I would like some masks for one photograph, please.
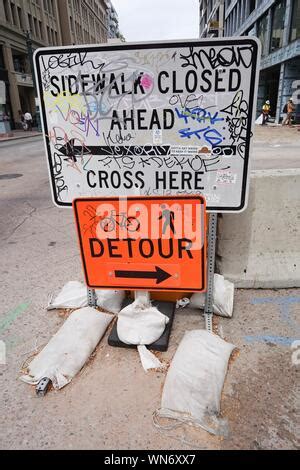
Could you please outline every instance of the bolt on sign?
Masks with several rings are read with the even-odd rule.
[[[81,198],[73,200],[73,205],[86,284],[92,288],[135,289],[143,290],[178,291],[204,291],[206,286],[205,199],[201,196],[147,197],[111,198]]]
[[[97,196],[202,195],[206,198],[208,210],[219,212],[242,211],[246,206],[251,128],[254,119],[259,67],[260,45],[254,37],[169,42],[47,48],[36,50],[34,58],[50,177],[54,202],[59,206],[70,206],[74,198]]]

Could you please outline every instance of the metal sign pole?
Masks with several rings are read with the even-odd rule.
[[[216,244],[217,222],[217,213],[210,213],[209,216],[208,242],[207,265],[207,289],[205,297],[205,307],[204,312],[206,329],[210,332],[212,332],[213,303],[214,275],[215,260]]]
[[[87,292],[88,306],[95,307],[97,306],[97,299],[95,291],[95,289],[89,288],[87,288]]]

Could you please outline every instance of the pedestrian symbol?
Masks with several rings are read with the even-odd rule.
[[[174,235],[176,233],[175,231],[174,224],[174,220],[175,214],[174,216],[174,211],[170,211],[169,209],[166,209],[166,205],[165,204],[161,204],[162,212],[158,219],[163,221],[163,224],[162,233],[165,234],[168,227],[169,226]]]

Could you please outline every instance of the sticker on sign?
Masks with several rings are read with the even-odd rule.
[[[74,198],[86,196],[185,195],[198,194],[206,197],[208,210],[219,212],[241,211],[246,207],[251,130],[256,102],[260,49],[259,43],[254,37],[197,40],[195,41],[104,45],[43,48],[36,51],[34,57],[53,198],[58,206],[70,206]],[[233,184],[216,184],[216,175],[226,171],[236,176]]]
[[[206,257],[205,242],[205,200],[202,196],[156,197],[108,198],[92,198],[76,199],[73,204],[85,277],[87,285],[92,288],[137,289],[168,291],[203,291],[205,287],[205,261]]]

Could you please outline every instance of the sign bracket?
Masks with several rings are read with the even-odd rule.
[[[145,291],[137,290],[138,291],[134,291],[134,298],[135,300],[140,299],[140,300],[145,302],[145,304],[150,305],[150,293],[149,291]]]
[[[205,306],[204,313],[206,330],[212,333],[213,304],[214,275],[215,261],[216,245],[217,223],[217,213],[209,213],[208,239],[207,267],[207,289],[205,297]]]

